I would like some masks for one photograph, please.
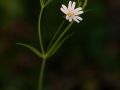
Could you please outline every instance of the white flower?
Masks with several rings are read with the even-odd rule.
[[[71,2],[70,0],[67,8],[66,6],[62,4],[62,7],[60,9],[65,15],[66,13],[66,19],[70,21],[68,22],[75,21],[78,23],[80,23],[80,21],[84,20],[78,15],[80,15],[84,12],[83,11],[81,7],[75,8],[76,3],[74,1],[72,4],[72,0]]]

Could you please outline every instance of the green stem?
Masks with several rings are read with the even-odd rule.
[[[66,28],[60,35],[52,46],[47,53],[48,57],[49,55],[58,43],[60,40],[69,29],[72,25],[74,22],[71,22]]]
[[[84,2],[82,6],[82,9],[85,9],[86,5],[87,7],[88,0],[84,0]]]
[[[62,27],[65,22],[65,20],[63,21],[62,22],[57,30],[53,36],[51,41],[50,42],[49,46],[48,44],[48,48],[47,51],[49,49],[57,36],[60,31]]]
[[[42,0],[40,0],[41,7],[44,7],[44,1]]]
[[[78,6],[79,8],[82,4],[83,3],[78,0]]]
[[[43,83],[44,73],[46,61],[46,58],[43,58],[41,66],[39,79],[38,86],[38,90],[43,90]]]
[[[45,3],[46,3],[46,0],[42,1]]]
[[[39,39],[39,41],[41,49],[43,56],[45,54],[43,46],[42,38],[41,33],[41,20],[43,9],[44,8],[41,8],[39,16],[38,27]]]

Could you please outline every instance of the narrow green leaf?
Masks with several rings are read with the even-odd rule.
[[[73,35],[73,33],[68,35],[60,41],[54,48],[51,52],[50,55],[47,56],[50,57],[55,54],[58,50],[63,44],[67,39]]]
[[[23,46],[27,48],[33,52],[38,56],[42,58],[43,56],[40,51],[37,50],[37,49],[30,45],[21,43],[15,43],[18,45]]]

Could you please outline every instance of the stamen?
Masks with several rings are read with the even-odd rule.
[[[67,16],[72,17],[74,14],[75,13],[69,12],[68,11]]]

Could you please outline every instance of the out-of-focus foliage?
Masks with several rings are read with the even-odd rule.
[[[119,71],[120,67],[120,63],[119,59],[120,49],[119,41],[120,27],[119,25],[120,21],[119,17],[120,17],[119,11],[120,1],[118,0],[88,0],[88,5],[85,12],[82,16],[84,20],[79,24],[75,23],[69,31],[68,34],[73,33],[75,34],[66,41],[62,47],[52,58],[48,59],[46,66],[44,83],[45,81],[45,90],[120,90],[120,75]],[[16,45],[15,43],[20,42],[24,42],[32,45],[39,49],[37,26],[38,20],[38,16],[40,9],[39,0],[0,0],[0,90],[36,90],[41,62],[41,59],[35,55],[27,49]],[[42,21],[42,31],[45,48],[47,46],[60,23],[64,18],[63,14],[61,13],[60,8],[62,3],[67,4],[69,0],[54,0],[49,6],[45,8]],[[70,22],[66,21],[66,25]]]

